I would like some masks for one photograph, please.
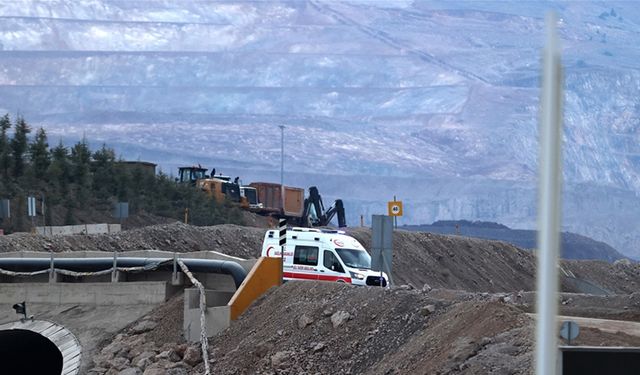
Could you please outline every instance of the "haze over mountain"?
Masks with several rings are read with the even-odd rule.
[[[328,1],[254,2],[77,0],[73,1],[0,1],[0,111],[23,114],[31,124],[45,126],[53,144],[59,137],[71,142],[83,136],[113,145],[125,158],[157,161],[165,172],[173,172],[178,165],[198,163],[250,181],[279,181],[280,137],[278,125],[286,125],[286,183],[299,186],[317,185],[326,200],[344,198],[350,224],[359,224],[359,216],[385,212],[387,202],[394,194],[405,202],[404,224],[453,219],[497,221],[514,228],[529,229],[535,227],[539,77],[544,13],[551,9],[559,13],[565,70],[564,229],[609,243],[628,256],[640,257],[640,132],[640,49],[640,8],[633,2],[584,2]]]

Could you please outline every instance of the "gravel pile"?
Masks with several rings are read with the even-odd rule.
[[[480,239],[468,237],[398,230],[394,232],[393,245],[393,265],[392,274],[397,285],[410,284],[418,287],[427,284],[434,288],[458,289],[467,291],[494,292],[528,291],[535,290],[535,276],[536,258],[531,253],[504,242]],[[596,286],[601,290],[613,294],[626,294],[638,291],[640,284],[640,264],[627,261],[618,261],[613,264],[602,261],[563,260],[561,264],[566,273]],[[371,248],[371,231],[366,228],[349,229],[349,234],[356,238],[367,248]],[[561,289],[566,292],[583,292],[575,282],[561,277]],[[564,276],[562,269],[559,273]]]
[[[408,373],[531,374],[533,322],[527,313],[533,311],[534,294],[525,291],[535,289],[534,256],[503,242],[433,234],[397,231],[394,236],[393,272],[397,288],[356,287],[335,283],[289,282],[260,298],[228,329],[211,339],[209,359],[215,374],[404,374]],[[246,258],[258,257],[265,229],[226,225],[199,227],[173,223],[135,229],[116,234],[47,237],[25,234],[0,237],[0,251],[30,250],[63,251],[89,250],[116,251],[155,249],[182,252],[212,250]],[[201,374],[204,370],[199,346],[186,344],[182,337],[182,298],[174,298],[101,345],[88,373],[94,375],[148,375],[163,374],[184,375]],[[640,277],[639,264],[628,262],[607,263],[590,261],[563,262],[563,270],[620,295],[604,297],[567,294],[561,296],[561,310],[564,314],[640,320],[640,302],[637,287]],[[637,338],[602,334],[597,330],[587,330],[581,342],[586,345],[612,344],[629,345],[637,342]],[[366,246],[370,246],[370,230],[360,228],[349,231]],[[563,284],[564,290],[573,291],[570,285]]]
[[[215,374],[381,374],[531,374],[532,368],[534,323],[529,314],[535,295],[527,292],[507,293],[477,293],[443,289],[378,288],[358,287],[342,284],[298,281],[273,289],[259,300],[226,330],[210,339],[209,361]],[[94,356],[94,366],[88,374],[97,375],[162,374],[185,375],[203,374],[203,366],[199,345],[184,343],[179,334],[182,299],[176,298],[130,326],[105,345],[99,355]],[[571,294],[561,295],[561,313],[612,317],[597,309],[606,302],[610,311],[640,313],[640,301],[636,293],[628,296],[605,297]],[[581,345],[640,346],[640,337],[603,332],[593,328],[584,328],[578,341]]]
[[[86,372],[90,375],[184,375],[196,373],[192,368],[202,362],[202,354],[200,346],[195,343],[190,345],[184,342],[182,335],[182,324],[183,298],[179,296],[172,299],[125,329],[114,337],[104,342],[99,353],[92,357],[93,366]]]
[[[142,250],[152,249],[179,252],[183,253],[188,252],[210,250],[221,252],[231,255],[246,258],[253,258],[259,256],[265,229],[226,224],[208,227],[198,227],[176,222],[171,224],[154,225],[110,234],[41,236],[25,233],[18,233],[6,236],[0,236],[0,252],[17,251],[46,251],[63,252],[89,250],[106,251],[110,252],[117,251]]]
[[[217,374],[448,374],[531,374],[535,323],[516,303],[525,296],[515,293],[469,293],[434,289],[429,291],[403,288],[387,289],[383,290],[328,283],[290,282],[260,300],[226,331],[212,339],[211,359]],[[632,345],[640,342],[640,338],[617,337],[591,329],[581,340],[582,345]]]
[[[397,230],[394,234],[394,249],[392,274],[396,285],[406,284],[421,288],[427,283],[430,287],[482,292],[500,292],[529,291],[535,289],[535,257],[530,253],[503,242],[455,236]],[[29,250],[63,252],[83,250],[120,251],[154,249],[185,253],[194,251],[211,250],[244,258],[259,258],[265,229],[232,225],[221,225],[206,227],[197,227],[176,222],[171,224],[153,225],[112,234],[56,236],[48,237],[23,233],[0,237],[0,252]],[[619,261],[613,264],[600,261],[563,261],[561,275],[568,274],[595,286],[600,290],[612,294],[625,294],[637,291],[640,285],[640,264],[627,261]],[[371,245],[371,231],[366,228],[349,229],[349,234],[355,237],[368,249]],[[562,290],[568,292],[584,292],[584,283],[578,284],[562,278]]]

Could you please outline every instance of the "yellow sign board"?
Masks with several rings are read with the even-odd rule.
[[[403,216],[403,206],[402,201],[389,201],[388,204],[388,215],[391,216]]]

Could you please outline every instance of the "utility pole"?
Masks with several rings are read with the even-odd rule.
[[[281,131],[281,210],[283,215],[284,215],[285,207],[285,203],[284,176],[284,132],[285,126],[283,125],[279,125],[279,127]]]
[[[540,134],[539,180],[538,191],[538,238],[537,269],[537,312],[535,370],[536,375],[553,375],[557,373],[557,347],[558,277],[558,255],[560,244],[562,169],[561,157],[562,153],[562,68],[556,28],[557,21],[555,15],[551,13],[546,16],[547,39],[544,51],[542,84]]]

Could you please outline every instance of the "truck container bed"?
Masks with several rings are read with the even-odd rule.
[[[263,182],[254,182],[249,185],[257,190],[258,201],[263,204],[263,211],[280,212],[281,204],[281,195],[280,184]],[[304,189],[295,187],[286,186],[284,187],[285,195],[284,215],[296,217],[301,217],[304,209]]]

